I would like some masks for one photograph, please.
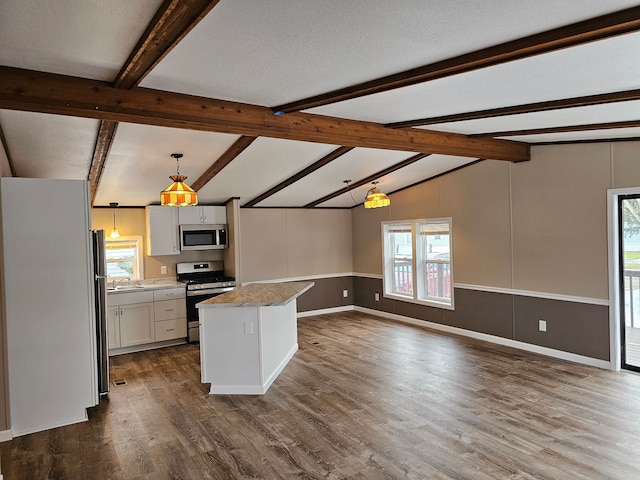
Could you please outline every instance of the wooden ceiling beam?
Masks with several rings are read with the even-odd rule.
[[[523,143],[495,139],[473,138],[464,135],[420,129],[389,129],[380,124],[333,117],[299,113],[275,116],[269,108],[253,105],[149,89],[137,88],[126,90],[115,88],[106,82],[26,70],[3,66],[0,70],[0,108],[169,127],[253,136],[259,136],[358,147],[364,147],[515,161],[525,161],[530,159],[529,146]]]
[[[511,115],[580,107],[613,103],[637,100],[640,100],[640,89],[624,91],[554,100],[498,108],[433,117],[391,123],[384,125],[390,128],[400,128],[438,124],[504,116]]]
[[[158,10],[122,68],[112,83],[115,87],[129,89],[139,84],[144,78],[217,4],[220,0],[165,0]]]
[[[417,154],[396,164],[384,169],[354,183],[350,183],[345,187],[323,197],[304,206],[304,208],[313,208],[329,200],[348,192],[353,189],[359,187],[398,170],[429,156],[431,154]]]
[[[514,136],[521,136],[543,134],[572,132],[615,129],[640,127],[640,120],[632,120],[630,121],[625,121],[604,123],[576,125],[553,127],[549,127],[533,129],[527,129],[507,131],[490,132],[470,135],[473,137],[482,138]]]
[[[225,167],[245,150],[258,137],[252,136],[242,136],[206,170],[192,185],[192,188],[197,191],[201,189],[205,185],[213,178]]]
[[[590,19],[482,49],[473,52],[362,83],[281,105],[271,108],[275,112],[290,113],[408,86],[522,59],[615,36],[640,30],[640,5],[596,18]]]
[[[252,207],[269,197],[280,191],[310,174],[347,153],[355,147],[343,147],[338,148],[324,157],[267,191],[243,205],[243,208]]]
[[[118,126],[118,122],[103,120],[99,124],[99,129],[87,180],[89,181],[91,206],[94,205],[95,198],[97,191],[111,146]]]
[[[115,88],[130,89],[138,85],[151,70],[188,32],[192,30],[207,13],[217,4],[219,0],[165,0],[159,8],[124,65],[112,83]],[[93,205],[107,158],[117,127],[117,122],[103,120],[100,124],[91,164],[89,169],[88,180],[90,184],[90,191],[91,205]]]

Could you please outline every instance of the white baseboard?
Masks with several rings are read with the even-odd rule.
[[[0,431],[0,442],[3,442],[11,440],[13,438],[11,430],[3,430],[5,431]]]
[[[367,308],[355,306],[353,310],[389,319],[418,326],[421,326],[458,335],[477,339],[522,350],[572,362],[609,370],[611,366],[610,362],[603,360],[562,351],[496,336],[472,331],[450,326],[412,318]]]
[[[348,306],[335,307],[324,309],[315,310],[300,312],[297,313],[297,318],[301,318],[311,316],[326,314],[332,313],[336,313],[348,311],[353,311],[356,307],[353,305],[346,305]]]

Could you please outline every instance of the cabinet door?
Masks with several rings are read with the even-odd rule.
[[[218,224],[226,224],[226,206],[218,206],[204,205],[202,206],[182,207],[178,207],[179,224],[183,225],[188,224],[209,224],[213,225]]]
[[[178,231],[178,214],[177,207],[157,206],[149,206],[145,208],[146,219],[147,247],[147,255],[151,256],[164,255],[176,255],[180,253]]]
[[[178,207],[179,225],[195,224],[203,224],[202,206],[187,206],[185,207]]]
[[[154,341],[155,333],[153,314],[153,303],[143,303],[123,306],[118,307],[120,314],[120,333],[121,347],[124,347],[141,344],[150,343]]]
[[[203,223],[215,225],[216,224],[227,224],[226,213],[226,207],[222,206],[202,206],[202,211]]]
[[[109,349],[118,348],[121,346],[120,339],[119,316],[119,307],[116,306],[112,307],[107,307],[107,324],[108,346]]]

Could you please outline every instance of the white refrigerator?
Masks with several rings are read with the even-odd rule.
[[[10,428],[13,437],[86,420],[88,408],[98,404],[100,396],[99,382],[98,311],[95,292],[96,282],[90,221],[89,187],[87,181],[14,178],[0,178],[0,214],[2,321],[6,327],[6,370],[8,374],[8,392]]]

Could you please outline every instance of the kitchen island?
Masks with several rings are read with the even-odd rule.
[[[314,282],[285,282],[281,283],[259,283],[247,285],[197,304],[199,315],[200,337],[201,377],[203,383],[211,383],[210,394],[264,394],[297,351],[297,298],[313,286]]]

